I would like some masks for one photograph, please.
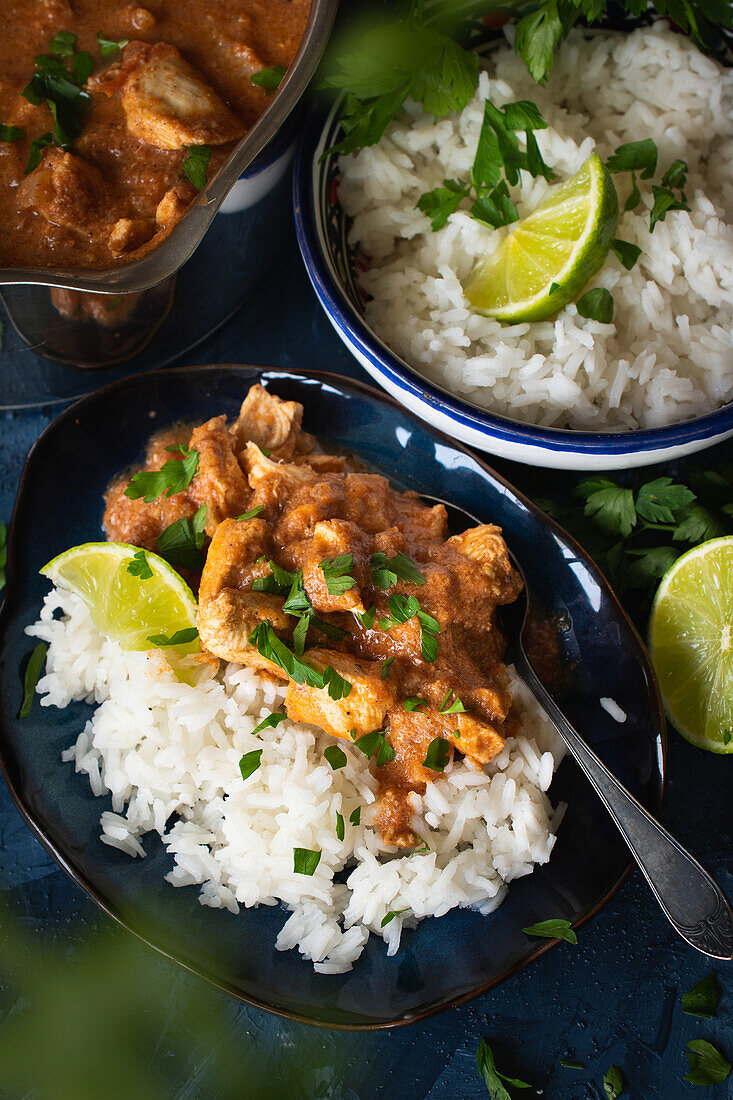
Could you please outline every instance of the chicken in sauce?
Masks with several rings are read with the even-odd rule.
[[[294,58],[310,12],[311,0],[146,0],[140,5],[122,0],[2,0],[0,14],[0,266],[101,269],[143,256],[166,236],[266,106],[270,90]],[[257,78],[264,70],[269,75],[263,87]]]
[[[198,587],[198,630],[205,657],[240,663],[287,683],[286,710],[290,719],[317,726],[331,736],[354,743],[371,758],[380,793],[375,822],[387,844],[410,848],[416,846],[411,793],[423,794],[458,751],[482,767],[502,750],[505,738],[517,730],[496,616],[497,607],[515,600],[522,588],[499,528],[488,523],[449,537],[445,507],[424,505],[415,493],[396,491],[384,476],[351,468],[345,457],[317,453],[314,438],[302,431],[302,405],[281,401],[257,384],[251,388],[233,425],[222,415],[194,427],[180,427],[153,437],[142,469],[118,478],[108,489],[104,522],[108,538],[162,553]],[[166,555],[172,530],[188,529],[201,560]],[[176,467],[171,495],[164,495],[162,468],[168,463],[189,464],[186,473]]]

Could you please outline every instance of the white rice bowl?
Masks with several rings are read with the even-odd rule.
[[[521,731],[483,771],[469,761],[456,759],[421,798],[415,795],[415,827],[429,845],[429,853],[397,854],[371,826],[377,784],[361,751],[341,741],[348,765],[333,772],[322,752],[334,740],[312,727],[285,721],[254,736],[252,730],[271,711],[283,710],[285,687],[232,663],[218,675],[209,665],[198,665],[193,684],[180,683],[160,654],[128,653],[98,632],[80,598],[55,589],[46,598],[39,620],[26,632],[48,643],[46,671],[36,687],[43,706],[64,707],[74,700],[98,704],[91,719],[62,758],[87,776],[93,792],[110,803],[100,817],[102,841],[134,857],[145,857],[144,834],[158,832],[173,860],[167,879],[174,886],[198,886],[200,904],[238,912],[240,906],[283,904],[290,913],[275,943],[280,950],[297,948],[321,974],[349,971],[372,933],[383,936],[390,956],[398,950],[402,932],[428,916],[440,916],[459,905],[489,913],[501,903],[510,882],[549,860],[564,807],[554,811],[546,793],[563,752],[558,736],[522,682],[514,678],[515,701],[522,718]],[[293,848],[321,851],[320,863],[312,877],[293,872]],[[243,754],[261,748],[261,766],[244,782],[238,765]],[[345,819],[344,841],[336,836],[337,812]],[[350,825],[349,816],[361,806],[360,825]],[[387,913],[406,909],[384,925]],[[333,879],[346,866],[345,882]]]
[[[340,160],[339,200],[353,221],[350,238],[367,255],[368,268],[359,277],[370,298],[365,318],[382,340],[411,366],[452,393],[483,408],[531,424],[599,431],[662,427],[706,413],[733,399],[733,73],[701,54],[692,42],[661,21],[629,34],[574,31],[560,49],[546,86],[537,85],[511,47],[492,53],[475,97],[460,115],[436,121],[409,102],[378,144]],[[638,181],[643,203],[620,217],[617,236],[643,249],[637,265],[628,273],[612,252],[590,285],[609,289],[616,305],[610,325],[582,318],[572,302],[551,321],[507,326],[471,311],[461,287],[477,260],[493,251],[506,230],[492,230],[469,217],[467,200],[435,234],[427,217],[414,207],[421,194],[452,178],[466,178],[474,157],[487,96],[498,105],[525,98],[536,102],[549,127],[535,134],[543,156],[561,180],[573,176],[594,151],[604,160],[622,143],[653,137],[660,152],[655,181]],[[670,212],[650,235],[651,186],[677,157],[689,163],[686,193],[691,212]],[[541,203],[551,185],[524,172],[521,192],[511,189],[521,216]],[[622,208],[632,186],[628,172],[614,176]]]

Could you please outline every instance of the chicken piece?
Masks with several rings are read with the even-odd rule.
[[[41,165],[22,180],[17,191],[17,201],[19,207],[33,210],[51,224],[69,229],[81,236],[89,236],[92,229],[108,220],[109,197],[104,180],[98,169],[78,156],[55,148],[45,149]]]
[[[82,321],[90,321],[105,327],[114,327],[124,322],[132,315],[142,294],[138,293],[123,295],[98,294],[91,292],[82,292],[64,288],[55,287],[50,290],[51,300],[61,316],[69,320]]]
[[[317,454],[298,454],[293,459],[294,463],[299,464],[305,464],[319,474],[336,472],[340,473],[344,470],[346,461],[343,455]]]
[[[248,510],[251,495],[249,485],[234,454],[232,438],[226,427],[226,416],[218,416],[193,429],[190,446],[199,452],[198,471],[187,492],[199,506],[207,505],[206,531],[211,537],[223,519],[234,517]]]
[[[351,692],[344,698],[334,701],[326,690],[290,681],[286,697],[286,708],[288,715],[293,721],[314,724],[333,736],[350,740],[382,728],[386,714],[395,702],[394,687],[387,681],[381,681],[381,664],[356,658],[344,653],[328,649],[312,648],[307,651],[306,658],[308,664],[322,672],[329,665],[351,684]]]
[[[442,726],[442,736],[447,740],[452,739],[455,746],[465,755],[480,765],[486,764],[503,749],[505,742],[503,736],[491,725],[468,713],[453,715],[442,715],[435,711],[432,716],[437,729],[439,722]]]
[[[443,541],[447,534],[447,513],[444,505],[438,504],[430,507],[421,502],[416,494],[406,493],[402,494],[392,493],[392,523],[402,531],[410,544],[425,544],[426,542]]]
[[[490,524],[472,528],[447,540],[446,546],[457,549],[468,558],[479,563],[483,574],[490,582],[493,598],[496,604],[505,604],[513,602],[522,590],[523,585],[519,575],[512,567],[500,527]]]
[[[259,448],[269,450],[271,457],[288,461],[292,459],[300,433],[304,406],[294,401],[283,401],[258,384],[254,384],[250,389],[243,403],[237,420],[231,430],[235,440],[235,449],[239,454],[250,441],[256,443]]]
[[[304,587],[316,611],[326,614],[341,611],[362,612],[366,610],[361,597],[361,590],[371,586],[369,541],[360,528],[348,521],[340,520],[329,520],[316,523],[308,553],[302,565]],[[346,554],[352,554],[352,567],[347,572],[356,580],[356,584],[342,593],[333,593],[329,591],[327,575],[321,567],[321,562]]]
[[[152,44],[135,40],[127,46],[119,59],[96,77],[92,85],[110,96],[118,90],[125,114],[128,132],[143,142],[162,149],[180,149],[190,145],[219,145],[238,140],[245,132],[245,125],[225,104],[194,68],[185,60],[174,46],[164,42]]]
[[[280,679],[287,680],[287,674],[276,664],[260,654],[256,647],[249,641],[251,634],[261,622],[268,621],[276,632],[285,633],[291,631],[294,619],[282,611],[282,598],[266,593],[252,592],[226,588],[214,599],[201,602],[197,614],[197,622],[202,645],[209,652],[228,661],[234,661],[266,672]]]
[[[269,572],[269,566],[263,562],[258,563],[257,559],[267,554],[267,525],[263,519],[255,518],[239,522],[233,519],[226,519],[217,527],[208,550],[205,567],[202,574],[199,595],[200,604],[215,599],[225,588],[236,589],[250,588],[253,576],[262,576]]]
[[[159,229],[168,230],[178,222],[185,212],[191,202],[196,196],[198,192],[191,184],[180,183],[168,190],[158,204],[155,217],[156,225]]]
[[[263,506],[267,515],[274,515],[293,497],[297,497],[298,490],[304,486],[317,481],[317,476],[309,467],[275,462],[265,456],[256,443],[248,442],[245,448],[239,455],[239,462],[247,476],[253,493],[250,507]],[[280,545],[287,544],[279,540]]]
[[[138,218],[134,219],[122,218],[117,221],[112,228],[108,240],[108,246],[111,252],[116,255],[122,255],[134,251],[150,240],[154,232],[154,226],[148,219]]]

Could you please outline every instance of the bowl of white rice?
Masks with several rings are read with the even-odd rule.
[[[662,20],[629,33],[574,30],[559,51],[546,85],[536,85],[508,40],[485,54],[476,95],[461,112],[436,121],[409,100],[377,143],[348,156],[322,155],[340,139],[340,103],[311,115],[299,145],[294,186],[296,229],[309,276],[332,325],[365,369],[404,406],[456,439],[496,455],[541,466],[578,470],[621,469],[688,455],[733,436],[733,73]],[[471,218],[465,200],[437,232],[415,204],[421,195],[450,178],[466,176],[474,159],[486,98],[499,105],[518,100],[534,100],[548,125],[536,135],[542,156],[561,180],[571,177],[594,152],[605,162],[618,146],[652,137],[658,149],[660,173],[678,159],[688,164],[686,195],[690,210],[673,210],[649,232],[652,188],[642,184],[639,207],[623,212],[632,180],[615,175],[621,210],[617,236],[642,249],[638,262],[628,271],[612,251],[588,287],[608,289],[616,304],[610,324],[582,317],[573,301],[547,321],[507,325],[473,311],[463,287],[476,262],[496,249],[503,233]],[[552,184],[525,177],[517,203],[521,217],[542,202]]]

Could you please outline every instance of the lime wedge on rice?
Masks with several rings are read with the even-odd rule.
[[[587,283],[603,264],[616,234],[618,219],[618,198],[612,178],[599,157],[593,154],[574,177],[552,189],[551,193],[533,213],[512,225],[496,252],[478,263],[465,286],[466,297],[475,309],[502,322],[513,323],[542,320],[553,315],[578,296]]]
[[[146,550],[143,557],[153,576],[145,578],[129,572],[128,567],[140,552],[138,547],[120,543],[102,542],[83,544],[70,549],[56,557],[40,570],[56,587],[75,592],[87,606],[94,624],[100,632],[117,641],[124,650],[149,650],[157,647],[147,639],[154,635],[164,635],[170,640],[178,631],[196,629],[196,601],[189,587],[164,559]],[[198,637],[191,641],[171,647],[161,647],[163,653],[173,648],[180,655],[199,651]]]
[[[701,748],[720,753],[733,753],[733,536],[708,541],[681,556],[663,577],[651,611],[649,631],[650,654],[659,682],[668,717],[677,730],[688,740]]]

